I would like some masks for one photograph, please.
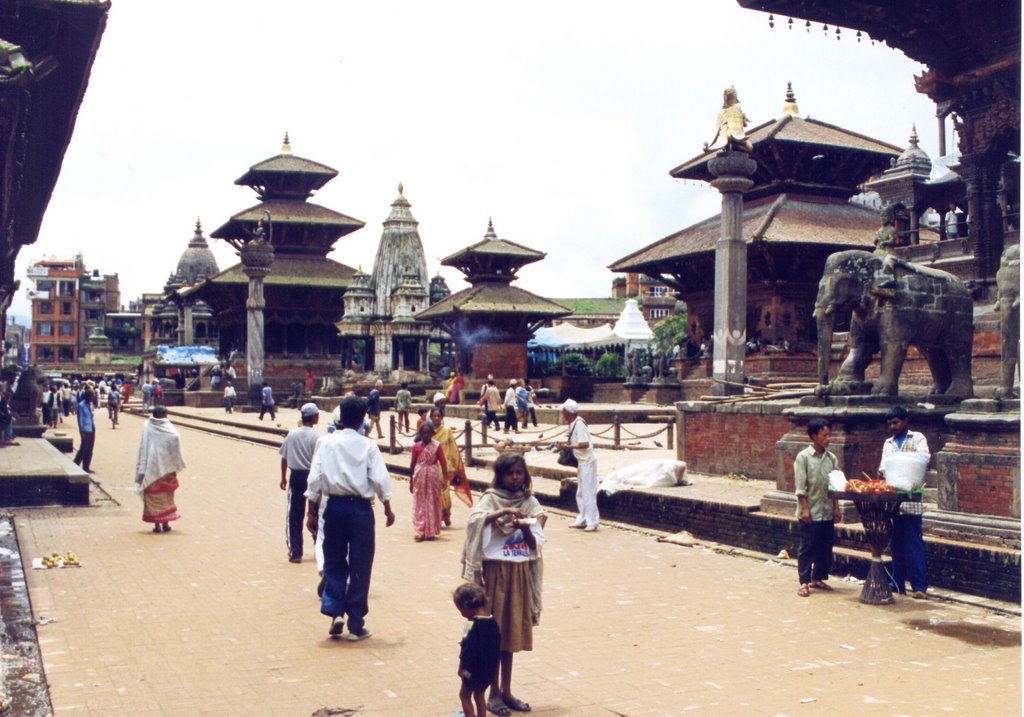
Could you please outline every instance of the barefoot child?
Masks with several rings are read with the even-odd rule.
[[[462,680],[459,696],[462,704],[462,711],[465,717],[484,717],[487,713],[486,690],[496,676],[499,662],[501,637],[496,621],[487,609],[485,589],[475,584],[465,583],[456,589],[453,596],[455,605],[464,618],[468,620],[461,644],[458,673]]]
[[[413,496],[413,522],[416,542],[435,539],[440,533],[442,515],[441,508],[441,495],[443,487],[443,476],[447,469],[444,455],[438,442],[433,439],[435,431],[433,423],[428,420],[423,423],[419,432],[419,441],[413,444],[410,469],[410,480],[409,489]]]

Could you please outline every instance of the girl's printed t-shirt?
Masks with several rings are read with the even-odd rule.
[[[517,528],[513,533],[506,535],[497,530],[493,530],[491,525],[486,525],[484,529],[483,540],[483,560],[498,560],[512,562],[522,562],[536,558],[536,554],[531,551],[523,536],[522,528]],[[544,539],[543,531],[539,523],[528,527],[533,531],[538,548],[543,545]]]

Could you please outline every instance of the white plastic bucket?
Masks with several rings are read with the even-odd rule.
[[[923,454],[906,452],[895,454],[883,460],[882,465],[886,483],[899,490],[906,491],[912,491],[921,488],[924,484],[929,458]]]

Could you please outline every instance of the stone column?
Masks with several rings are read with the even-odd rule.
[[[193,304],[189,301],[183,305],[179,320],[179,336],[183,336],[184,340],[184,345],[193,345],[195,341],[193,319]]]
[[[746,334],[747,294],[747,249],[742,230],[743,192],[753,185],[751,177],[758,166],[748,153],[737,151],[722,151],[709,161],[708,166],[715,179],[710,182],[722,195],[722,209],[720,223],[720,238],[716,245],[715,262],[713,353],[713,375],[715,379],[738,384],[743,384]],[[741,393],[743,388],[716,382],[712,389],[715,396]]]
[[[240,251],[240,255],[244,270],[249,279],[247,306],[247,375],[251,405],[258,406],[261,401],[261,385],[263,381],[264,359],[264,314],[265,302],[263,290],[264,279],[269,273],[274,257],[274,251],[269,243],[261,239],[247,242]]]

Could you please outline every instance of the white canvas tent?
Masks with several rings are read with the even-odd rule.
[[[539,328],[534,335],[534,340],[530,342],[531,348],[548,348],[552,349],[575,348],[596,348],[626,345],[647,345],[653,338],[653,332],[648,325],[639,309],[635,300],[629,299],[613,327],[606,323],[596,328],[583,328],[567,323],[563,323],[551,328]]]

